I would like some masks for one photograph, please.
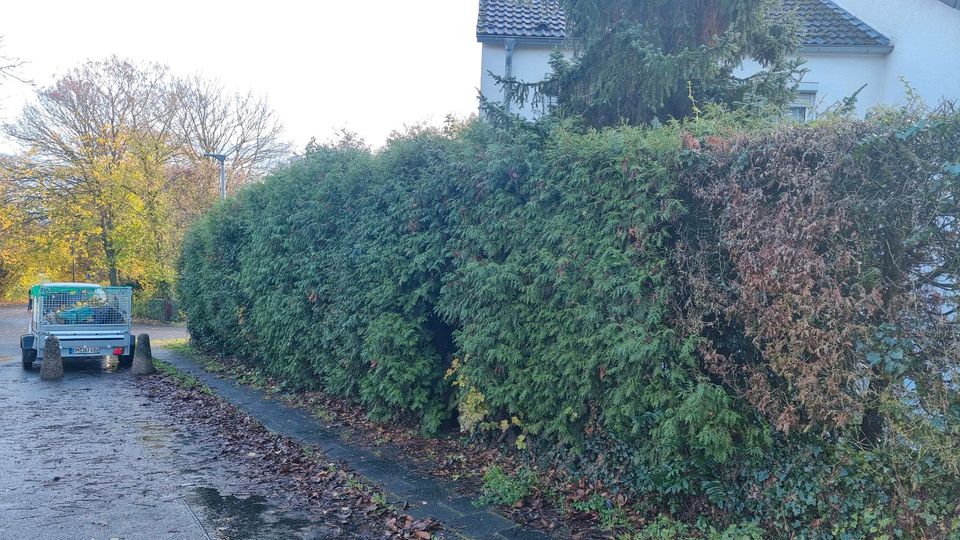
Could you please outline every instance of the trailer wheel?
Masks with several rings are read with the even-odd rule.
[[[134,336],[130,336],[130,341],[129,345],[128,354],[118,356],[118,366],[122,368],[130,368],[132,365],[135,352],[136,344]]]
[[[118,358],[118,366],[124,368],[128,368],[132,366],[133,359],[133,355],[119,355]]]
[[[37,358],[37,350],[32,348],[27,349],[22,349],[22,363],[23,369],[28,370],[32,369],[33,365]]]

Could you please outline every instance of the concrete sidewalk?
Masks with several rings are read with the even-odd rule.
[[[276,433],[319,448],[330,458],[342,462],[365,478],[369,483],[381,487],[392,502],[407,502],[410,506],[406,511],[416,519],[432,518],[441,521],[449,533],[472,539],[510,540],[545,539],[551,537],[540,531],[521,526],[487,508],[475,508],[471,498],[458,494],[449,482],[418,473],[396,452],[383,448],[380,456],[341,438],[335,430],[328,429],[308,413],[267,397],[259,391],[213,375],[193,360],[164,349],[157,349],[155,357],[171,364],[180,370],[196,377],[229,402],[235,405]]]

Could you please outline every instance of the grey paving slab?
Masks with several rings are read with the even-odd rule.
[[[414,506],[418,511],[426,517],[430,517],[437,519],[446,524],[453,523],[464,517],[464,515],[437,504],[428,504],[426,505]]]
[[[460,530],[470,531],[470,534],[477,538],[494,538],[496,534],[518,527],[515,523],[489,510],[483,510],[472,514],[468,514],[447,524]]]
[[[195,361],[165,349],[157,349],[155,356],[196,377],[228,401],[239,407],[276,433],[307,442],[320,448],[329,458],[344,462],[369,482],[382,488],[390,500],[410,504],[406,511],[417,518],[434,518],[444,523],[448,531],[459,534],[466,538],[502,540],[506,538],[521,540],[528,538],[548,538],[542,533],[519,525],[487,508],[475,508],[472,498],[461,495],[447,482],[418,473],[409,463],[397,456],[398,452],[387,445],[377,452],[392,455],[388,459],[344,439],[336,429],[324,426],[321,421],[269,397],[259,391],[220,377],[207,371]]]
[[[518,527],[499,532],[494,536],[499,540],[548,540],[552,537],[544,532],[527,528]]]

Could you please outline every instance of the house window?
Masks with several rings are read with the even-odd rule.
[[[795,99],[789,107],[789,113],[792,118],[801,122],[805,122],[812,118],[813,108],[815,104],[816,92],[808,91],[800,91]]]
[[[803,106],[790,106],[789,111],[792,118],[796,120],[801,122],[805,122],[807,118],[807,108]]]

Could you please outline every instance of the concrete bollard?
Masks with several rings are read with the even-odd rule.
[[[53,335],[46,338],[40,376],[41,380],[57,380],[62,379],[64,374],[63,361],[60,349],[59,339]]]
[[[133,374],[139,376],[152,374],[157,371],[153,360],[150,342],[149,334],[140,334],[137,338],[134,356],[131,370]]]

